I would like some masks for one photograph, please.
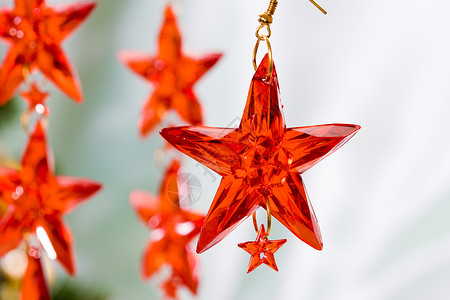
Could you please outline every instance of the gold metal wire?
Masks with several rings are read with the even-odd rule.
[[[271,44],[270,44],[268,36],[262,36],[263,40],[265,40],[267,45],[269,57],[269,64],[268,77],[271,77],[273,72],[273,68],[274,64],[272,51]],[[262,40],[258,38],[253,52],[253,60],[252,58],[254,68],[255,70],[256,71],[258,67],[257,64],[256,60],[259,46],[261,41]]]
[[[267,228],[265,236],[266,238],[269,236],[271,229],[271,211],[270,204],[268,198],[269,197],[265,197],[266,204],[267,218]],[[253,223],[256,233],[259,233],[259,230],[256,218],[256,211],[255,211],[252,216],[253,218]]]
[[[323,14],[327,14],[327,11],[323,9],[320,5],[313,0],[309,0],[315,7],[316,5],[316,9],[317,7]]]

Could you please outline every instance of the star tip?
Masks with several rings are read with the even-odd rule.
[[[196,253],[199,254],[200,254],[206,251],[206,250],[209,249],[204,246],[200,246],[197,242]]]
[[[98,6],[98,2],[96,1],[92,1],[90,2],[80,3],[79,5],[86,10],[87,10],[87,14],[88,14],[94,9]]]
[[[9,96],[10,97],[6,97],[0,93],[0,107],[5,105],[13,98]]]
[[[101,183],[95,182],[93,185],[93,193],[95,193],[99,191],[103,188],[103,185]]]

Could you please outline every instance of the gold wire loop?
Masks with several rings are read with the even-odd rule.
[[[255,36],[259,39],[257,40],[264,40],[265,37],[270,38],[271,34],[271,29],[269,25],[267,24],[262,24],[256,28]],[[264,28],[265,28],[267,32],[266,34],[262,34],[261,35],[260,30]]]
[[[271,210],[268,198],[266,196],[265,198],[266,203],[267,219],[267,228],[265,236],[266,239],[269,235],[271,230]],[[255,211],[252,216],[253,218],[253,223],[256,233],[259,233],[259,230],[256,218],[256,211]]]
[[[273,61],[273,57],[271,45],[267,36],[263,36],[263,40],[265,40],[267,45],[269,57],[269,64],[268,77],[271,77],[272,75],[274,62]],[[257,39],[253,53],[253,64],[255,71],[258,69],[257,63],[256,61],[258,50],[261,40],[262,39]]]

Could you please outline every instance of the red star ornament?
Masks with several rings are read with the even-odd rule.
[[[45,0],[15,0],[15,9],[4,8],[0,10],[0,37],[11,46],[0,69],[0,105],[6,104],[12,97],[19,84],[24,80],[28,69],[32,71],[37,68],[51,81],[75,101],[82,102],[82,96],[77,77],[61,47],[63,40],[77,27],[82,23],[96,5],[95,3],[91,3],[71,5],[65,8],[56,10],[46,5]]]
[[[252,80],[242,120],[238,128],[219,128],[199,126],[187,126],[162,129],[161,135],[176,148],[219,174],[223,177],[203,225],[197,246],[197,253],[203,252],[219,242],[244,220],[260,207],[266,208],[266,197],[270,206],[272,215],[291,231],[296,236],[314,248],[321,250],[323,246],[318,223],[304,187],[301,174],[343,145],[361,128],[357,125],[339,124],[286,128],[281,109],[278,80],[275,68],[271,77],[267,79],[269,59],[266,55],[257,70]]]
[[[30,247],[27,254],[28,258],[28,262],[24,277],[22,281],[21,296],[20,300],[50,300],[51,298],[48,289],[40,259],[41,255],[39,251],[33,247]]]
[[[221,58],[222,54],[217,53],[204,56],[200,58],[192,58],[185,55],[181,49],[181,36],[177,24],[175,15],[170,5],[167,5],[165,12],[165,18],[159,36],[159,47],[158,52],[155,56],[151,56],[128,52],[123,52],[119,54],[119,59],[131,69],[151,83],[155,89],[143,106],[138,124],[141,135],[145,136],[151,132],[154,128],[165,116],[170,109],[176,110],[181,118],[190,124],[197,125],[202,123],[202,111],[201,106],[193,89],[194,84]]]
[[[52,253],[51,257],[57,259],[70,274],[75,274],[75,269],[73,260],[72,239],[71,233],[62,220],[62,216],[72,210],[76,205],[85,200],[100,189],[102,185],[84,179],[54,175],[47,156],[47,145],[45,132],[39,120],[30,138],[21,162],[21,166],[19,170],[0,168],[0,196],[8,207],[6,212],[0,221],[0,257],[17,247],[27,233],[36,233],[44,248]],[[50,244],[44,243],[47,238]]]
[[[274,254],[283,244],[287,242],[287,239],[277,240],[268,240],[264,225],[261,226],[256,239],[255,242],[247,242],[238,244],[238,246],[246,251],[251,254],[251,257],[248,268],[247,273],[249,273],[255,269],[263,263],[267,265],[276,271],[279,271],[275,261]]]
[[[39,88],[37,84],[33,82],[31,85],[30,89],[31,90],[22,92],[21,95],[26,101],[28,104],[27,112],[30,113],[35,110],[38,114],[40,114],[44,116],[48,116],[49,114],[49,110],[45,103],[49,95],[47,92],[42,92]]]
[[[136,212],[144,223],[152,230],[149,243],[144,253],[142,268],[142,274],[143,278],[148,278],[152,276],[165,264],[171,267],[173,271],[171,277],[168,281],[167,290],[167,294],[173,294],[173,285],[185,285],[192,293],[196,294],[198,285],[197,264],[197,259],[194,253],[189,249],[188,245],[194,237],[198,235],[204,219],[204,215],[181,208],[178,194],[179,190],[177,176],[180,165],[176,160],[171,163],[164,176],[160,189],[159,197],[155,197],[143,191],[135,191],[130,196],[130,200]]]

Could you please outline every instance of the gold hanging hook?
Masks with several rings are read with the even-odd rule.
[[[320,5],[313,0],[309,0],[315,7],[316,5],[316,9],[317,7],[323,14],[327,14],[327,11],[323,9]]]
[[[259,21],[261,25],[267,25],[272,24],[273,20],[273,16],[277,7],[278,3],[278,1],[276,0],[271,0],[269,4],[269,6],[266,12],[260,15],[259,16],[258,21]]]

